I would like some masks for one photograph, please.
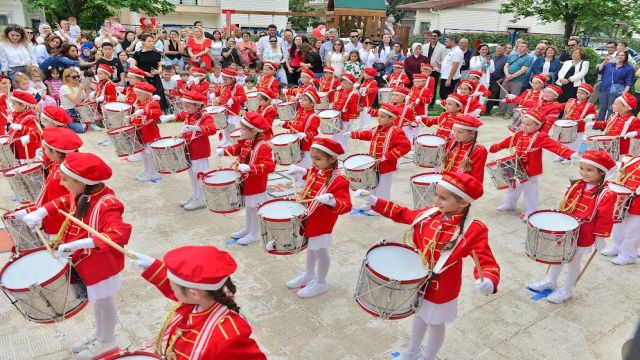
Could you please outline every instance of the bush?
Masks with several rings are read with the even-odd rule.
[[[600,62],[600,58],[596,52],[596,51],[588,47],[584,47],[583,50],[585,51],[586,59],[589,63],[589,71],[585,77],[585,81],[590,84],[595,84],[597,80],[597,74],[596,65]]]

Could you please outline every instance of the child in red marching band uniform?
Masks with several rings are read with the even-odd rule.
[[[452,129],[454,120],[464,107],[467,101],[467,97],[459,94],[453,93],[448,96],[444,103],[444,104],[436,102],[444,107],[445,111],[437,117],[416,117],[416,121],[421,122],[428,127],[435,125],[438,125],[435,134],[445,139],[449,139],[451,136],[451,129]]]
[[[342,147],[339,143],[328,138],[315,138],[311,147],[311,156],[313,165],[309,170],[292,164],[287,171],[288,174],[306,177],[306,182],[299,196],[300,200],[312,200],[303,214],[306,218],[304,230],[304,236],[308,238],[305,271],[286,283],[287,287],[291,289],[303,288],[297,291],[297,295],[303,298],[307,298],[321,294],[327,291],[326,277],[330,266],[329,247],[333,241],[332,232],[339,216],[350,212],[352,206],[349,191],[349,181],[338,169],[338,156],[344,154]]]
[[[459,94],[465,96],[467,100],[463,107],[461,111],[462,114],[467,115],[473,116],[477,118],[485,111],[485,106],[480,103],[479,97],[474,95],[473,90],[475,85],[468,80],[461,80],[457,90]]]
[[[257,205],[267,199],[266,191],[268,175],[276,169],[271,148],[269,144],[269,139],[263,136],[264,131],[270,127],[267,122],[258,112],[248,112],[240,119],[241,141],[234,145],[216,149],[215,154],[219,157],[226,156],[237,156],[237,169],[242,175],[243,186],[242,191],[246,216],[245,228],[230,235],[241,245],[247,245],[260,239],[259,232],[259,225],[257,211]]]
[[[358,116],[359,93],[353,88],[356,81],[355,76],[346,72],[341,78],[341,85],[337,88],[335,98],[332,104],[332,109],[337,110],[341,112],[342,132],[332,135],[332,139],[340,143],[346,154],[348,151],[348,137],[344,134],[350,130],[350,121],[356,119]]]
[[[472,96],[477,97],[479,103],[484,105],[485,101],[484,100],[490,96],[491,92],[484,85],[480,83],[480,81],[483,75],[481,70],[473,70],[468,73],[468,81],[473,85],[472,92]]]
[[[388,75],[384,75],[382,78],[386,80],[388,87],[401,86],[409,86],[410,82],[408,77],[404,71],[404,61],[397,61],[392,66],[392,73]]]
[[[53,244],[58,244],[56,257],[70,258],[75,269],[85,285],[89,302],[93,304],[97,332],[73,344],[71,349],[79,360],[90,360],[118,349],[114,333],[117,322],[117,310],[114,296],[122,284],[121,272],[124,268],[124,255],[101,240],[69,220],[65,220]],[[67,154],[59,169],[61,183],[70,193],[48,203],[23,217],[23,221],[31,228],[39,228],[46,217],[56,215],[59,209],[69,213],[122,247],[128,243],[131,231],[131,225],[123,221],[124,206],[116,197],[113,191],[103,183],[111,177],[113,171],[104,161],[94,154],[73,152]]]
[[[568,119],[576,121],[578,125],[577,132],[576,141],[566,146],[575,151],[578,151],[583,139],[586,121],[592,121],[597,115],[597,111],[593,103],[589,102],[589,97],[593,92],[593,88],[590,84],[584,83],[578,86],[577,94],[577,98],[571,98],[564,105],[564,111],[563,119]],[[560,157],[556,157],[553,161],[562,162],[565,160]]]
[[[377,97],[378,89],[378,85],[376,80],[377,72],[374,68],[366,67],[363,72],[363,76],[364,80],[359,88],[361,103],[361,110],[359,116],[360,122],[359,127],[363,130],[368,130],[371,126],[371,116],[370,111]]]
[[[520,215],[523,220],[527,219],[529,215],[537,209],[539,187],[538,182],[539,175],[543,173],[542,156],[542,148],[565,158],[574,159],[580,157],[577,153],[549,138],[547,134],[539,131],[545,122],[544,116],[531,108],[523,117],[521,130],[490,147],[489,152],[494,153],[504,149],[512,150],[521,161],[529,179],[523,184],[517,182],[508,188],[505,202],[495,210],[502,211],[511,211],[515,209],[521,193],[524,192],[524,212]]]
[[[304,93],[311,91],[316,91],[315,85],[314,85],[313,81],[315,78],[315,74],[310,70],[306,68],[302,68],[300,72],[300,83],[296,90],[289,90],[294,92],[295,99],[299,99]],[[288,90],[284,89],[282,93],[287,94]],[[291,95],[293,94],[288,94]]]
[[[144,169],[135,179],[139,181],[150,181],[160,179],[153,158],[150,144],[160,138],[160,133],[157,122],[162,114],[159,102],[153,94],[156,90],[154,86],[145,82],[139,82],[134,87],[137,99],[135,109],[131,119],[130,124],[136,127],[141,141],[145,148],[142,154],[143,159]]]
[[[425,74],[415,74],[413,77],[413,83],[414,85],[411,89],[409,96],[408,104],[413,108],[416,115],[419,116],[424,116],[428,113],[427,108],[431,101],[434,94],[434,79]]]
[[[607,152],[596,150],[587,150],[582,155],[580,162],[580,173],[581,179],[568,189],[560,203],[559,210],[564,213],[574,216],[580,223],[577,245],[578,247],[573,258],[569,261],[567,275],[563,287],[556,289],[558,280],[563,264],[551,265],[547,276],[542,280],[526,285],[531,289],[539,292],[548,289],[556,290],[545,299],[552,303],[561,303],[570,299],[573,295],[573,288],[581,268],[581,260],[584,255],[589,253],[592,245],[599,250],[605,247],[605,238],[610,236],[613,223],[613,214],[616,195],[607,189],[607,174],[616,168],[616,163]]]
[[[411,225],[413,232],[413,240],[414,246],[422,258],[425,268],[432,269],[433,274],[427,285],[421,302],[413,317],[410,346],[402,352],[398,360],[434,360],[444,342],[447,323],[453,322],[457,316],[457,304],[462,282],[463,258],[476,253],[484,276],[482,278],[474,268],[475,288],[479,293],[487,295],[497,293],[500,276],[500,269],[489,246],[488,229],[484,223],[471,217],[469,213],[471,203],[481,197],[483,193],[482,183],[467,173],[445,172],[436,186],[436,195],[434,206],[413,210],[384,199],[380,199],[364,190],[357,190],[355,195],[373,204],[373,210],[396,222]],[[421,355],[420,346],[428,329],[428,337],[425,350]]]
[[[163,260],[155,259],[143,254],[133,252],[137,259],[129,262],[143,269],[142,277],[156,287],[167,298],[177,302],[159,331],[154,343],[154,352],[164,358],[178,360],[236,359],[249,360],[267,360],[257,344],[251,337],[252,330],[246,319],[239,314],[240,309],[234,299],[236,288],[230,277],[237,270],[237,265],[230,254],[211,246],[182,246],[166,253]]]
[[[542,100],[532,108],[542,115],[543,115],[545,121],[540,131],[548,134],[551,127],[558,118],[564,107],[563,105],[556,100],[563,92],[561,87],[553,84],[551,84],[546,86],[542,93]]]
[[[406,99],[409,94],[410,90],[403,86],[396,86],[392,88],[392,104],[397,107],[401,114],[395,120],[394,125],[402,129],[411,144],[412,143],[419,130],[419,125],[416,121],[416,117],[414,110],[415,104],[407,103]],[[374,116],[379,116],[380,109],[370,109],[370,114]]]
[[[14,90],[11,95],[11,104],[13,108],[12,121],[8,133],[8,142],[12,147],[17,160],[22,164],[27,163],[29,159],[33,159],[36,154],[36,150],[41,147],[42,132],[40,128],[38,119],[34,110],[37,104],[35,97],[29,93],[19,90]]]
[[[227,123],[230,125],[223,129],[222,128],[223,138],[222,145],[228,145],[231,143],[229,135],[230,133],[240,121],[241,112],[243,103],[247,101],[246,95],[242,86],[236,83],[237,72],[231,68],[222,69],[222,74],[224,83],[215,94],[217,98],[212,102],[217,105],[224,106],[227,110]]]
[[[335,90],[340,86],[341,80],[334,76],[335,70],[332,66],[325,66],[323,69],[324,75],[322,78],[314,80],[314,84],[318,86],[318,91],[321,92],[327,93],[329,103],[333,103],[335,99]]]
[[[627,213],[624,217],[621,222],[613,225],[612,238],[613,242],[600,252],[603,256],[613,257],[610,262],[617,265],[631,265],[637,262],[638,249],[640,245],[640,195],[640,164],[640,157],[634,156],[623,162],[615,182],[633,191],[632,196]]]
[[[273,137],[273,132],[272,127],[276,118],[278,114],[273,104],[277,97],[278,92],[273,90],[272,88],[264,87],[261,86],[257,88],[258,107],[255,111],[259,113],[267,122],[269,124],[269,128],[265,130],[263,134],[265,138],[269,138]]]
[[[9,79],[0,76],[0,136],[5,135],[8,122],[10,117],[9,113],[11,83]]]
[[[630,112],[638,107],[638,103],[635,97],[629,93],[622,93],[612,104],[613,113],[608,120],[602,121],[588,122],[585,126],[589,128],[599,129],[603,130],[603,135],[619,137],[619,154],[624,155],[629,154],[630,146],[630,139],[634,138],[638,138],[638,134],[640,130],[640,120]]]
[[[62,108],[58,106],[45,106],[40,116],[40,120],[43,129],[47,128],[64,127],[72,122],[73,120],[69,114]]]
[[[393,124],[400,114],[399,109],[394,105],[387,103],[383,103],[379,111],[378,126],[370,130],[353,131],[347,134],[353,139],[370,141],[369,155],[375,158],[378,163],[379,178],[378,185],[373,191],[375,195],[385,200],[390,198],[390,193],[392,182],[392,175],[397,169],[397,161],[411,150],[411,144],[402,130]],[[359,209],[363,211],[367,211],[369,215],[375,215],[369,204],[364,204]]]
[[[124,89],[123,93],[118,95],[117,101],[126,103],[130,105],[134,106],[137,99],[134,89],[135,84],[142,82],[146,82],[145,75],[144,71],[136,67],[130,67],[127,73],[127,78],[128,86]]]
[[[115,84],[111,80],[115,71],[115,69],[105,64],[101,64],[97,69],[97,73],[98,81],[96,90],[94,95],[96,101],[98,105],[98,108],[101,112],[101,105],[108,103],[117,101],[117,92]]]
[[[453,139],[449,140],[446,146],[442,160],[442,172],[461,172],[466,173],[474,177],[481,183],[483,182],[486,161],[488,152],[486,148],[477,142],[478,130],[484,124],[473,116],[458,114],[455,118],[452,131],[453,135]]]
[[[207,79],[207,73],[205,69],[199,68],[191,68],[192,79],[187,82],[187,86],[185,91],[194,91],[198,92],[202,94],[207,94],[210,85]]]
[[[542,96],[542,92],[547,80],[545,76],[537,74],[538,75],[533,75],[530,84],[532,89],[526,89],[523,93],[518,96],[513,94],[509,94],[501,101],[507,104],[517,104],[518,106],[526,109],[535,107],[537,104],[543,100]]]
[[[180,135],[187,143],[191,165],[188,171],[192,189],[192,193],[190,197],[177,203],[187,211],[200,209],[206,207],[203,185],[198,179],[198,175],[207,171],[211,154],[211,148],[209,138],[217,132],[212,115],[203,110],[207,100],[204,93],[193,91],[187,91],[182,94],[181,100],[185,109],[175,115],[163,115],[159,118],[163,123],[167,121],[174,120],[185,123],[181,129]]]
[[[257,88],[267,88],[275,94],[279,94],[279,85],[278,80],[275,76],[279,66],[278,63],[270,61],[265,61],[263,65],[263,72],[259,79],[257,84]]]

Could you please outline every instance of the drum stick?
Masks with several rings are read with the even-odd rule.
[[[343,131],[344,133],[343,129],[341,129],[327,121],[325,121],[324,124],[333,129],[338,131],[342,133]]]
[[[6,212],[13,212],[16,210],[10,210],[6,208],[2,207],[0,207],[0,210]]]
[[[575,283],[574,282],[574,286],[576,285],[584,274],[592,260],[596,254],[598,250],[594,248],[594,249],[588,260],[585,264],[578,276]]]
[[[375,163],[379,161],[378,159],[374,159],[373,161],[370,161],[366,163],[356,166],[353,168],[351,169],[359,169],[363,167],[368,166]]]
[[[489,101],[502,102],[502,99],[491,99],[487,98],[486,100],[485,98],[485,101]]]
[[[29,156],[28,149],[27,145],[25,145],[23,144],[24,149],[26,158],[27,159],[27,163],[28,165],[31,161],[30,157]]]
[[[501,84],[502,83],[496,82],[496,83],[506,94],[510,94],[509,93]]]
[[[50,245],[42,233],[39,228],[34,228],[34,232],[35,231],[37,235],[43,243],[47,250],[53,258],[55,255]]]
[[[58,212],[64,215],[68,219],[73,222],[77,225],[91,234],[95,236],[107,244],[120,252],[131,259],[137,259],[137,257],[133,254],[109,238],[81,221],[72,215],[64,211],[59,209]]]
[[[479,260],[475,251],[476,250],[472,250],[472,257],[474,261],[477,272],[481,281],[483,281],[484,280],[483,271],[480,264]]]
[[[312,198],[308,199],[304,199],[300,200],[296,199],[296,202],[301,203],[306,203],[310,202],[315,201],[315,198]]]

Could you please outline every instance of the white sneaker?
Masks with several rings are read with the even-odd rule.
[[[418,351],[411,351],[410,349],[406,349],[401,352],[401,353],[397,360],[421,360],[422,358],[421,353],[418,349]]]
[[[244,245],[248,245],[251,243],[259,241],[259,237],[252,234],[248,234],[237,240],[237,244]]]
[[[89,128],[90,130],[99,132],[103,130],[104,129],[100,127],[93,123],[92,122],[89,126]]]
[[[145,174],[137,179],[137,180],[142,182],[159,180],[161,178],[159,174],[157,173],[155,174]]]
[[[559,156],[556,156],[553,160],[553,162],[562,162],[564,159],[565,161],[565,159]]]
[[[139,180],[141,178],[146,176],[147,175],[145,171],[142,171],[142,172],[137,175],[136,174],[135,180]]]
[[[237,239],[241,238],[247,235],[248,234],[248,230],[244,229],[241,230],[233,233],[231,235],[232,238]]]
[[[366,214],[370,216],[376,216],[380,215],[376,212],[372,210],[368,210],[367,212],[366,210]]]
[[[92,334],[75,342],[71,345],[71,349],[73,353],[78,353],[88,348],[91,344],[97,340],[96,335]]]
[[[526,286],[531,289],[539,292],[548,289],[555,289],[557,285],[557,284],[553,282],[550,279],[546,278],[543,280],[528,284]]]
[[[607,246],[606,248],[600,251],[600,254],[610,257],[617,256],[619,252],[619,250],[612,246]]]
[[[308,276],[307,277],[306,272],[301,272],[300,274],[286,283],[286,286],[291,289],[295,289],[309,284],[309,282],[313,280],[315,276]]]
[[[77,360],[93,360],[94,358],[98,358],[102,355],[115,351],[118,347],[115,340],[108,343],[103,343],[100,341],[95,341],[86,349],[77,354],[76,357]]]
[[[322,284],[318,283],[314,278],[303,288],[298,291],[297,295],[302,298],[308,298],[316,296],[325,293],[329,287],[326,283]]]
[[[620,265],[630,265],[635,264],[637,259],[623,254],[618,254],[616,257],[610,260],[613,264]]]
[[[496,210],[502,212],[511,211],[515,210],[515,206],[508,204],[505,203],[497,207]]]
[[[275,248],[275,242],[274,240],[270,240],[265,246],[265,250],[269,251],[273,251]]]
[[[178,204],[179,206],[183,207],[188,204],[193,200],[193,197],[190,197],[190,198],[183,200],[179,201]]]
[[[206,207],[206,202],[205,204],[204,200],[198,200],[194,199],[183,207],[185,210],[190,211],[201,209]]]
[[[571,160],[563,159],[560,163],[563,165],[569,165],[571,164]]]
[[[364,211],[368,211],[371,210],[371,204],[367,203],[366,204],[360,205],[358,208],[358,210]]]
[[[136,154],[130,155],[127,157],[127,161],[132,162],[137,162],[142,160],[142,153],[138,153]]]
[[[557,304],[568,301],[572,296],[572,291],[567,291],[563,288],[560,288],[549,295],[546,299],[548,301],[552,303]]]

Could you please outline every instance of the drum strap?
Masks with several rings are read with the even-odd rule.
[[[632,116],[630,116],[628,120],[625,121],[622,132],[621,132],[620,136],[622,136],[626,135],[627,131],[628,131],[629,127],[634,119],[636,118]]]

